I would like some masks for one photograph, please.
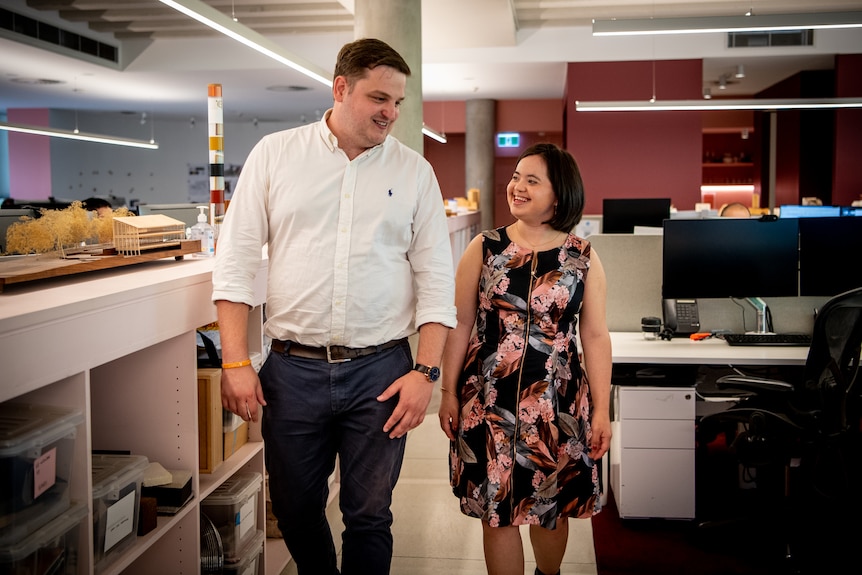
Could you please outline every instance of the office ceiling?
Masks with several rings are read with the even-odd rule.
[[[758,0],[736,1],[674,0],[426,0],[422,4],[422,92],[425,100],[562,98],[567,61],[653,60],[703,58],[704,85],[720,96],[747,97],[802,70],[831,68],[836,53],[859,53],[862,48],[862,30],[817,31],[813,47],[727,48],[724,34],[594,39],[591,34],[591,19],[736,15],[752,10],[757,14],[862,10],[862,0]],[[206,119],[208,83],[223,85],[225,120],[303,122],[317,118],[331,103],[330,89],[218,33],[155,0],[0,0],[1,8],[119,48],[121,65],[112,67],[0,28],[0,111],[12,108],[43,108],[148,114],[156,118]],[[338,48],[353,39],[353,0],[203,0],[208,4],[229,15],[331,75]],[[725,91],[717,92],[719,76],[733,73],[740,64],[745,67],[745,79],[731,79]],[[645,100],[651,95],[652,86],[643,86]],[[654,87],[661,99],[661,86]]]

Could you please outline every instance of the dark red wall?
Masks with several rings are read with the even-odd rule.
[[[834,170],[833,185],[833,202],[837,205],[848,205],[853,201],[862,199],[862,136],[862,109],[836,110]],[[836,56],[835,68],[836,76],[836,97],[862,97],[862,54]]]
[[[565,136],[566,147],[574,155],[580,166],[587,191],[586,214],[601,214],[603,198],[650,197],[669,197],[678,209],[694,209],[694,204],[700,201],[703,120],[700,112],[576,112],[575,100],[592,101],[639,100],[647,102],[654,92],[658,100],[696,99],[702,97],[702,64],[700,60],[666,61],[575,63],[568,64]]]

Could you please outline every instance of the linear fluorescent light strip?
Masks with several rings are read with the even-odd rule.
[[[436,141],[444,144],[447,143],[447,139],[445,135],[427,126],[423,123],[422,129],[422,133],[427,136]]]
[[[862,12],[825,12],[821,13],[785,14],[675,18],[623,19],[593,20],[593,36],[653,35],[660,34],[688,34],[730,32],[757,32],[814,29],[855,28],[862,27]]]
[[[580,112],[639,111],[701,111],[724,110],[760,110],[764,111],[783,110],[824,109],[862,108],[862,98],[813,98],[809,99],[762,99],[740,100],[672,100],[651,102],[647,101],[599,101],[589,102],[575,101],[576,111]]]
[[[229,37],[327,86],[332,88],[332,79],[327,77],[325,72],[321,70],[315,70],[316,66],[295,55],[289,53],[277,44],[251,29],[235,21],[225,14],[198,0],[159,0],[164,4]]]
[[[4,122],[0,122],[0,130],[53,137],[131,147],[150,149],[154,150],[159,149],[159,145],[152,140],[148,141],[129,139],[74,131]]]

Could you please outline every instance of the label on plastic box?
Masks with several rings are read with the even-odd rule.
[[[243,505],[241,506],[239,514],[237,516],[237,521],[240,527],[240,534],[239,539],[243,540],[250,529],[252,529],[255,525],[254,511],[256,497],[250,497],[248,501]]]
[[[43,493],[52,487],[56,482],[56,447],[47,451],[34,461],[34,491],[33,489],[34,498],[38,498]]]
[[[107,511],[104,551],[106,552],[122,540],[131,533],[134,527],[134,517],[136,497],[136,491],[131,492],[109,507]]]

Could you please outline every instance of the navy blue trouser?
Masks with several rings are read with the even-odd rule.
[[[332,535],[325,513],[329,493],[328,478],[333,471],[337,454],[340,465],[340,504],[344,525],[341,572],[345,575],[385,575],[389,573],[393,547],[391,529],[391,496],[400,472],[407,437],[392,440],[381,430],[397,404],[397,396],[382,404],[375,398],[392,383],[412,368],[410,346],[406,343],[381,352],[347,362],[330,364],[325,361],[271,353],[260,372],[260,380],[267,405],[263,411],[262,428],[272,507],[287,546],[297,566],[299,575],[332,575],[339,574]]]

